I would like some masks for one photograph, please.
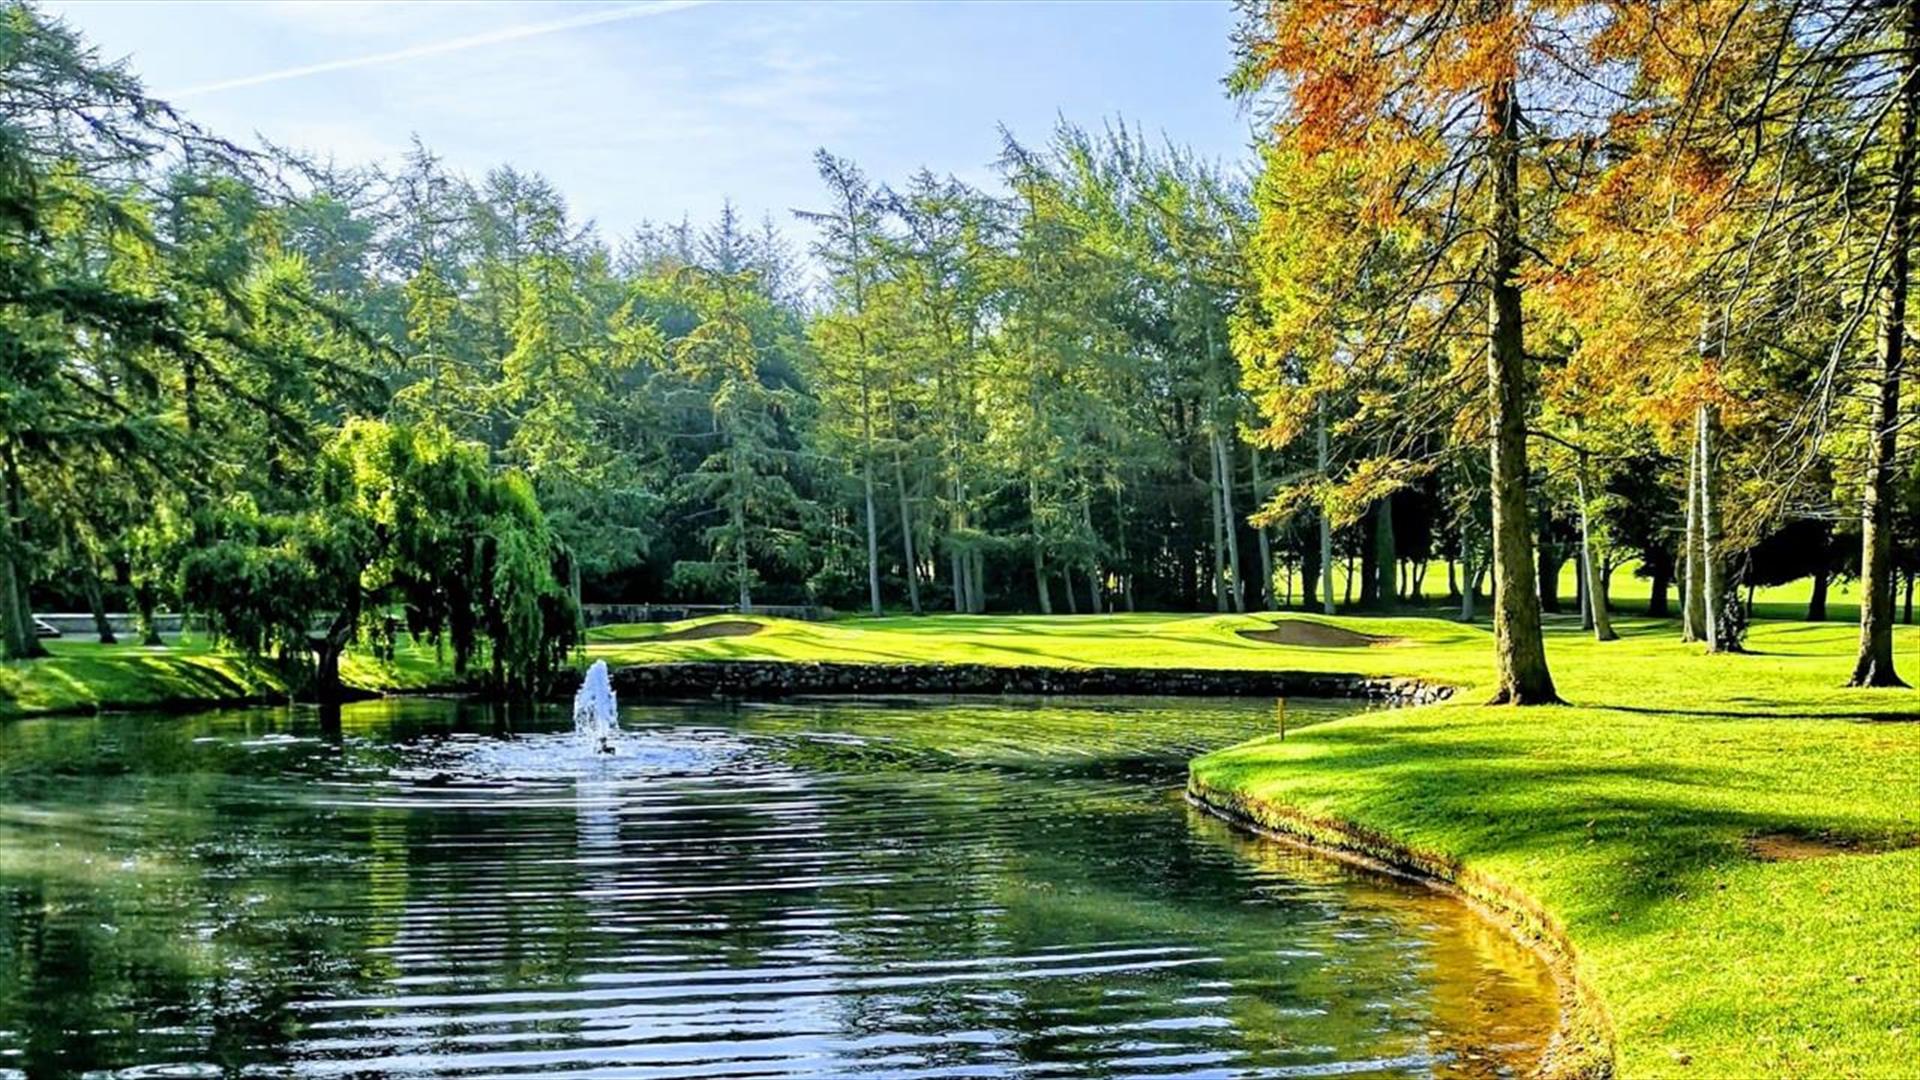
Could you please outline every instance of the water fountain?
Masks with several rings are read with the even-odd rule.
[[[606,662],[602,660],[591,665],[574,700],[573,715],[576,739],[600,754],[612,754],[616,752],[614,741],[618,728],[615,693],[611,689]]]

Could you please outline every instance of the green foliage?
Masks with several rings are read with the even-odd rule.
[[[488,470],[484,446],[455,440],[441,428],[407,428],[369,419],[349,422],[320,454],[310,503],[295,513],[265,514],[243,497],[202,516],[199,544],[182,563],[183,592],[223,641],[253,656],[269,654],[303,663],[311,652],[322,693],[337,687],[340,654],[354,641],[391,645],[387,621],[396,605],[404,610],[407,628],[417,637],[450,637],[455,672],[465,672],[483,646],[492,660],[492,681],[500,690],[531,691],[562,665],[575,638],[579,614],[563,585],[565,559],[524,479]]]

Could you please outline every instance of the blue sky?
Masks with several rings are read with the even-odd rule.
[[[1245,159],[1249,122],[1219,88],[1229,62],[1230,9],[1225,2],[860,4],[744,3],[231,3],[95,2],[46,4],[87,36],[107,58],[127,58],[149,87],[229,138],[253,133],[345,162],[395,159],[415,133],[458,170],[474,176],[501,162],[544,173],[566,194],[576,213],[616,236],[643,220],[709,219],[729,195],[752,220],[767,212],[791,230],[789,210],[820,205],[810,154],[819,145],[854,159],[879,180],[897,180],[922,165],[980,183],[988,180],[1002,122],[1027,141],[1042,140],[1058,115],[1092,126],[1116,117],[1231,163]]]

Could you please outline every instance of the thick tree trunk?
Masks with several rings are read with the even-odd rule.
[[[1654,617],[1667,617],[1670,613],[1669,591],[1671,586],[1672,566],[1670,559],[1656,557],[1649,567],[1651,581],[1648,615]]]
[[[1395,606],[1399,591],[1396,576],[1399,566],[1396,554],[1394,523],[1391,497],[1379,499],[1375,506],[1372,540],[1374,567],[1376,578],[1374,589],[1376,603],[1385,610]]]
[[[977,550],[971,553],[969,578],[970,588],[970,599],[969,612],[975,614],[985,613],[986,601],[984,567],[984,554]]]
[[[923,614],[918,577],[919,567],[915,546],[914,527],[903,464],[896,444],[893,456],[893,467],[902,533],[903,549],[911,612],[916,615]],[[878,596],[875,592],[876,614]]]
[[[1830,574],[1824,566],[1815,571],[1806,617],[1807,621],[1814,622],[1825,621],[1827,617],[1827,608]]]
[[[1323,614],[1331,615],[1335,613],[1333,577],[1334,573],[1331,523],[1323,506],[1317,510],[1319,540],[1320,570],[1322,581]],[[1329,449],[1324,400],[1317,402],[1317,460],[1319,473],[1324,479],[1329,471]]]
[[[1528,478],[1526,428],[1529,399],[1520,289],[1514,277],[1520,261],[1518,107],[1513,76],[1505,73],[1494,81],[1488,96],[1489,155],[1493,173],[1489,273],[1491,285],[1488,379],[1492,428],[1490,449],[1494,588],[1493,615],[1496,661],[1495,703],[1528,705],[1558,702],[1545,654],[1528,525]]]
[[[1320,594],[1320,582],[1325,558],[1318,545],[1301,548],[1300,559],[1301,601],[1303,609],[1312,610],[1319,606]],[[1328,585],[1330,591],[1330,579]]]
[[[1904,5],[1899,126],[1894,149],[1894,187],[1891,207],[1889,268],[1880,286],[1881,324],[1877,388],[1871,418],[1873,427],[1868,445],[1868,473],[1862,496],[1862,595],[1858,654],[1849,686],[1904,686],[1894,669],[1892,631],[1893,600],[1892,515],[1897,475],[1897,434],[1900,421],[1900,384],[1903,376],[1911,245],[1914,240],[1914,194],[1917,120],[1920,116],[1920,0],[1910,0]]]

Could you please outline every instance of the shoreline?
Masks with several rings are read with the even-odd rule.
[[[1189,804],[1248,833],[1363,869],[1412,881],[1451,897],[1540,957],[1553,977],[1558,993],[1558,1019],[1534,1075],[1552,1080],[1611,1080],[1615,1073],[1613,1028],[1604,1004],[1579,973],[1577,955],[1565,933],[1549,912],[1519,890],[1466,868],[1454,860],[1418,851],[1381,833],[1338,820],[1315,818],[1293,809],[1213,789],[1190,772],[1184,795]]]

